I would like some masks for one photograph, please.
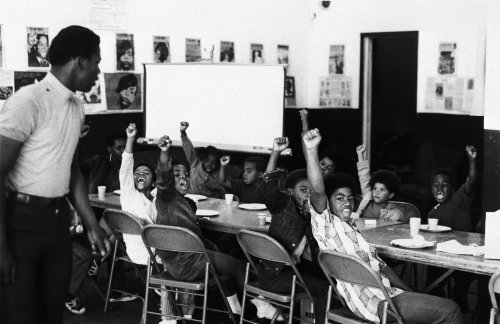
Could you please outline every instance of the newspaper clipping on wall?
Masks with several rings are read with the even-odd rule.
[[[4,102],[13,94],[14,90],[14,71],[8,70],[1,70],[0,68],[0,108],[1,108]]]
[[[47,55],[49,46],[49,37],[48,28],[38,27],[27,27],[27,57],[28,67],[42,67],[49,68],[49,63],[47,59]]]
[[[234,46],[234,42],[228,41],[221,41],[220,48],[220,62],[231,63],[233,63],[235,60]]]
[[[439,43],[439,54],[440,54],[438,62],[438,73],[442,75],[455,75],[455,52],[457,47],[456,43]]]
[[[261,44],[252,44],[250,45],[251,55],[251,61],[252,63],[263,64],[264,62],[264,58],[263,45]]]
[[[153,62],[156,63],[166,63],[170,62],[170,50],[169,37],[167,36],[153,36]]]
[[[345,46],[343,45],[331,45],[330,47],[329,60],[329,73],[330,75],[335,74],[343,74],[344,72],[344,52]]]
[[[105,73],[104,76],[105,81],[106,97],[107,108],[108,112],[119,113],[134,112],[138,112],[142,111],[142,107],[141,74],[129,73]]]
[[[117,33],[116,36],[116,48],[117,60],[116,58],[117,66],[117,71],[131,71],[135,70],[135,60],[134,56],[135,52],[134,47],[134,38],[133,34]]]
[[[83,92],[77,91],[76,94],[82,101],[84,105],[85,114],[94,114],[107,111],[106,98],[103,94],[104,84],[104,75],[105,74],[101,73],[98,78],[98,79],[92,88],[89,92]]]
[[[352,102],[352,78],[344,76],[331,75],[327,77],[322,77],[320,80],[320,87],[319,106],[322,108],[351,108]]]
[[[88,17],[89,25],[92,29],[113,30],[128,30],[128,24],[127,14],[128,6],[128,0],[88,0],[88,8],[89,6]]]
[[[437,77],[428,77],[426,80],[426,96],[425,109],[428,111],[444,113],[469,114],[471,113],[473,106],[474,78],[456,77],[443,78]]]

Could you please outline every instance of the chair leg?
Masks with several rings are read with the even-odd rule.
[[[292,324],[293,318],[293,311],[295,295],[296,280],[296,276],[294,274],[292,281],[292,286],[291,297],[289,315],[289,324]]]
[[[239,324],[243,324],[245,308],[246,300],[246,291],[247,293],[246,286],[248,282],[250,264],[248,263],[247,262],[245,276],[244,287],[242,303],[242,308],[241,313],[240,320]]]
[[[222,288],[222,286],[218,276],[214,269],[212,269],[213,275],[213,276],[220,291],[227,309],[228,309],[228,313],[231,319],[233,324],[237,324],[237,323],[236,319],[228,302],[227,297],[224,292]],[[208,269],[209,264],[207,262],[207,271],[206,269],[207,273],[209,268]],[[208,278],[208,277],[209,276],[205,277]]]
[[[141,324],[146,324],[147,312],[149,297],[149,280],[151,273],[151,262],[152,261],[148,260],[147,270],[146,277],[146,284],[143,307],[143,311],[142,315]]]
[[[207,301],[208,295],[208,287],[209,269],[209,265],[210,264],[206,263],[205,276],[204,296],[203,300],[202,319],[202,324],[205,324],[206,316]],[[219,284],[218,280],[217,283]],[[221,288],[221,286],[218,287]]]
[[[110,294],[112,282],[114,271],[115,264],[117,251],[118,246],[118,242],[119,241],[115,242],[115,245],[113,253],[111,270],[110,273],[110,278],[109,278],[105,301],[104,312],[107,312],[110,296]]]

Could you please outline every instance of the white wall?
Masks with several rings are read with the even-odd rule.
[[[486,71],[485,89],[484,126],[485,129],[500,130],[500,55],[500,2],[496,0],[488,0],[488,17],[487,21],[488,35],[487,48]]]
[[[458,76],[474,77],[477,85],[482,84],[483,77],[484,37],[485,24],[487,12],[484,0],[376,0],[334,0],[328,9],[323,9],[316,3],[311,4],[311,8],[316,14],[313,24],[308,83],[311,85],[308,92],[308,106],[318,106],[319,77],[328,74],[328,52],[330,44],[345,44],[345,55],[344,74],[354,78],[353,105],[358,108],[360,61],[360,33],[366,33],[405,31],[419,31],[418,70],[418,92],[417,103],[418,111],[422,112],[424,105],[425,77],[430,76],[437,76],[439,42],[457,42],[456,72]],[[482,114],[482,101],[478,100],[474,109],[474,114]],[[477,87],[477,97],[481,97],[482,87]]]

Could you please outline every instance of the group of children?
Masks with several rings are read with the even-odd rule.
[[[227,168],[231,160],[211,145],[197,153],[187,134],[189,123],[180,122],[182,146],[189,166],[171,157],[171,139],[166,135],[159,140],[160,158],[155,173],[152,167],[144,164],[134,166],[132,147],[137,131],[133,123],[126,130],[127,139],[121,161],[120,182],[122,209],[135,215],[144,225],[153,223],[185,227],[200,236],[209,252],[209,256],[217,272],[232,277],[234,286],[229,281],[223,286],[233,313],[240,313],[238,295],[242,292],[244,276],[244,263],[241,259],[219,251],[218,247],[206,237],[198,225],[195,202],[185,195],[191,193],[222,198],[225,192],[233,192],[240,202],[265,203],[272,216],[268,234],[282,244],[296,262],[315,300],[315,321],[322,323],[325,315],[328,284],[319,268],[317,258],[319,250],[329,249],[359,257],[381,276],[383,282],[405,320],[430,323],[461,323],[461,311],[454,302],[438,297],[414,293],[397,277],[391,269],[370,250],[369,245],[355,228],[354,217],[377,218],[406,222],[406,215],[391,201],[398,192],[401,183],[395,172],[380,170],[370,174],[369,162],[365,157],[366,146],[361,145],[356,149],[358,156],[358,172],[362,196],[357,198],[356,182],[349,174],[336,172],[338,165],[331,151],[326,154],[317,153],[321,137],[317,129],[309,130],[306,111],[301,111],[302,125],[302,145],[307,167],[289,172],[276,168],[280,153],[290,145],[286,137],[275,138],[268,163],[262,157],[249,157],[244,161],[242,179],[227,178]],[[459,230],[472,231],[469,209],[476,177],[475,162],[477,153],[475,147],[467,146],[466,150],[470,167],[467,182],[456,191],[453,173],[445,169],[436,170],[431,179],[432,193],[438,204],[429,213],[429,217],[438,218],[440,224]],[[337,289],[352,311],[360,317],[377,322],[380,302],[384,297],[380,290],[338,281]],[[204,261],[200,255],[158,251],[158,255],[169,273],[177,280],[195,280],[204,274]],[[260,261],[259,283],[268,290],[284,293],[291,289],[292,270],[269,261]],[[134,262],[145,264],[148,256],[140,237],[124,237],[127,253]],[[273,317],[275,309],[269,304],[254,300],[260,316]],[[176,323],[166,316],[162,323]]]

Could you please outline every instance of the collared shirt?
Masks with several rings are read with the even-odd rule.
[[[23,143],[18,157],[13,167],[8,174],[6,183],[8,190],[49,198],[64,196],[68,193],[71,174],[71,166],[84,118],[84,111],[82,102],[52,74],[48,73],[40,83],[24,87],[6,101],[0,109],[0,135],[4,136]]]
[[[336,216],[330,213],[328,208],[319,215],[312,207],[311,210],[311,223],[314,236],[318,243],[320,250],[332,250],[360,258],[381,276],[382,282],[392,298],[403,292],[402,290],[392,287],[388,278],[380,270],[386,265],[381,261],[371,252],[370,247],[361,234],[348,224]],[[383,292],[379,289],[361,286],[337,280],[337,289],[342,296],[353,313],[360,317],[373,322],[379,323],[380,321],[377,315],[378,309],[378,304],[385,299]]]

